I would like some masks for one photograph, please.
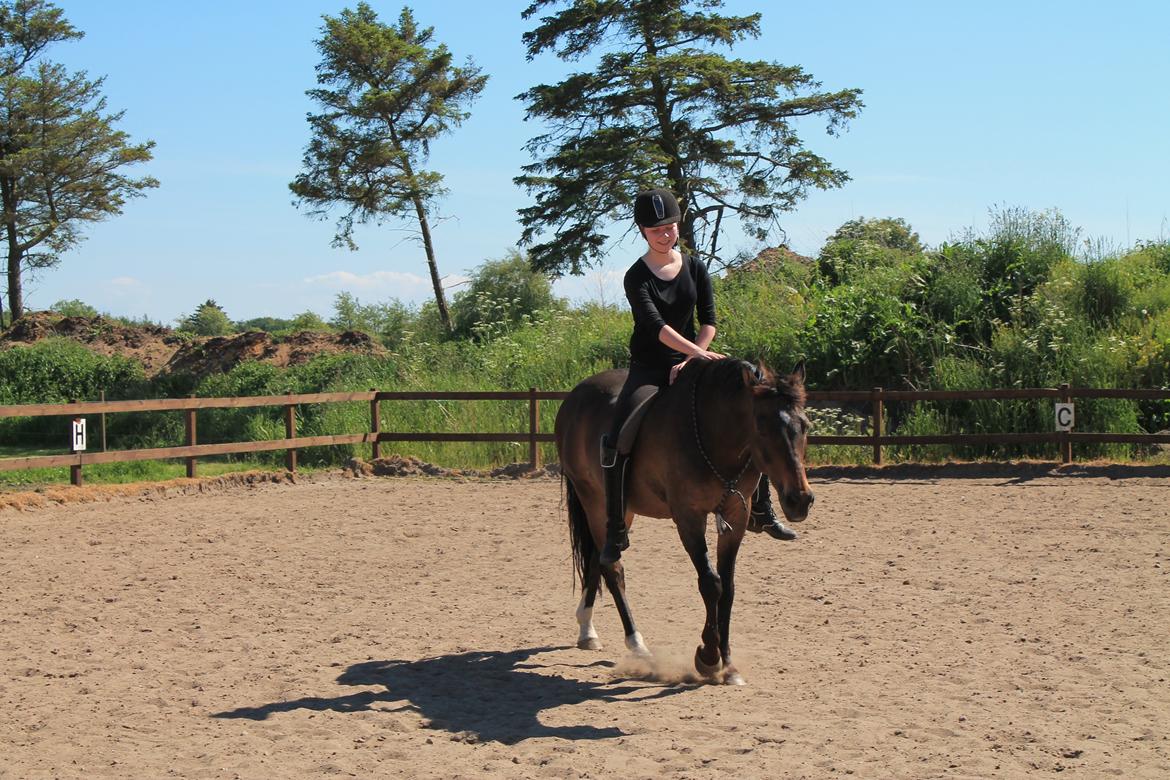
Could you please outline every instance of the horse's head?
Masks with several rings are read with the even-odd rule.
[[[805,395],[805,368],[802,360],[789,375],[777,375],[761,363],[755,367],[745,363],[745,381],[751,389],[756,435],[752,444],[752,455],[756,464],[770,479],[777,489],[783,513],[789,521],[798,522],[805,519],[814,501],[814,496],[807,479],[804,465],[809,423],[804,411]]]

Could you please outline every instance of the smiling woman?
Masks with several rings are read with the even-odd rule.
[[[606,540],[599,557],[602,565],[613,565],[628,545],[625,494],[626,469],[630,458],[629,444],[623,444],[619,433],[633,409],[649,401],[659,390],[673,383],[682,368],[692,361],[711,361],[725,357],[709,348],[717,333],[712,284],[704,264],[678,250],[678,223],[684,216],[675,195],[667,189],[657,188],[639,192],[634,201],[634,218],[648,249],[627,271],[624,281],[625,293],[633,314],[634,326],[629,345],[630,365],[616,398],[607,433],[601,440],[601,463],[603,467],[606,525]],[[792,540],[796,534],[782,524],[772,510],[767,478],[763,475],[753,497],[751,530],[767,530],[774,538]],[[696,311],[699,325],[696,331]]]

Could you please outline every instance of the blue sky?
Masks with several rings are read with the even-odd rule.
[[[987,223],[990,208],[1058,209],[1089,238],[1112,248],[1170,238],[1170,45],[1170,4],[1154,0],[1101,2],[1016,0],[959,4],[932,2],[862,2],[791,3],[727,1],[726,13],[763,12],[762,36],[735,48],[734,56],[801,65],[830,90],[861,87],[866,108],[840,137],[829,137],[815,121],[801,127],[807,145],[853,175],[842,190],[815,193],[782,221],[791,247],[813,255],[836,226],[854,217],[903,217],[932,245]],[[104,77],[110,110],[126,110],[121,126],[135,140],[155,140],[155,159],[138,170],[160,179],[161,187],[128,204],[124,214],[86,229],[87,240],[26,285],[26,305],[35,310],[74,297],[116,315],[148,317],[168,324],[212,297],[235,319],[315,311],[328,318],[337,292],[348,291],[367,303],[397,298],[415,303],[430,298],[424,255],[403,223],[360,229],[357,252],[332,248],[333,223],[312,220],[293,206],[287,185],[300,169],[307,127],[321,19],[355,3],[300,0],[175,3],[153,0],[59,0],[67,18],[87,37],[51,48],[49,58]],[[434,144],[430,166],[444,174],[450,194],[441,204],[442,217],[433,228],[440,270],[454,286],[484,260],[503,257],[520,236],[515,211],[531,201],[511,180],[530,159],[522,147],[541,127],[526,122],[516,95],[537,83],[554,81],[571,68],[549,56],[528,63],[519,36],[532,25],[519,17],[527,2],[412,2],[415,14],[460,60],[469,55],[491,78],[467,123]],[[556,290],[569,298],[620,300],[620,276],[639,250],[618,228],[605,265],[589,275],[560,281]],[[384,20],[395,20],[403,3],[370,2]],[[754,249],[747,240],[730,237],[729,249]]]

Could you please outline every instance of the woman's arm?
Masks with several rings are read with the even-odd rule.
[[[668,325],[664,325],[659,332],[659,340],[666,345],[687,356],[684,361],[672,367],[669,376],[669,383],[673,384],[679,373],[691,359],[712,360],[721,358],[725,356],[707,349],[714,338],[716,331],[714,325],[703,325],[697,338],[697,343],[688,340]]]
[[[708,359],[716,359],[724,356],[717,353],[708,351],[708,347],[713,340],[716,332],[714,326],[706,325],[702,326],[695,342],[688,340],[669,325],[663,325],[658,334],[659,341],[674,350],[683,354],[689,359],[693,358]]]
[[[707,350],[714,339],[716,334],[716,329],[714,325],[703,324],[700,328],[695,344],[705,350]]]

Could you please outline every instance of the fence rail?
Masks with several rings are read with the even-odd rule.
[[[564,400],[567,391],[529,391],[350,392],[216,398],[156,399],[0,406],[0,418],[56,416],[75,418],[100,414],[101,440],[105,441],[105,414],[177,410],[185,415],[185,444],[172,447],[5,458],[0,459],[0,471],[69,466],[73,484],[81,485],[83,465],[175,458],[185,459],[187,476],[196,476],[198,458],[203,456],[285,450],[287,470],[295,472],[297,450],[308,447],[361,444],[370,444],[373,459],[380,456],[380,443],[395,441],[458,442],[528,442],[530,464],[540,467],[539,444],[554,441],[553,434],[539,431],[539,402]],[[874,464],[883,463],[883,447],[895,445],[940,445],[1051,444],[1057,447],[1063,462],[1072,463],[1074,443],[1170,444],[1170,434],[1147,434],[1069,431],[930,435],[892,435],[885,432],[885,407],[889,402],[1051,399],[1068,404],[1075,399],[1118,398],[1136,400],[1170,400],[1170,390],[1075,388],[1064,385],[1058,388],[1029,388],[952,391],[894,391],[876,388],[866,391],[808,391],[809,402],[831,404],[869,402],[870,433],[857,435],[811,435],[808,442],[815,445],[872,447]],[[410,432],[381,431],[381,402],[418,401],[522,400],[528,402],[528,426],[526,431],[494,433]],[[286,438],[257,441],[197,444],[196,411],[205,409],[284,406]],[[370,406],[370,431],[361,433],[299,437],[296,433],[296,407],[303,404],[368,402]]]

